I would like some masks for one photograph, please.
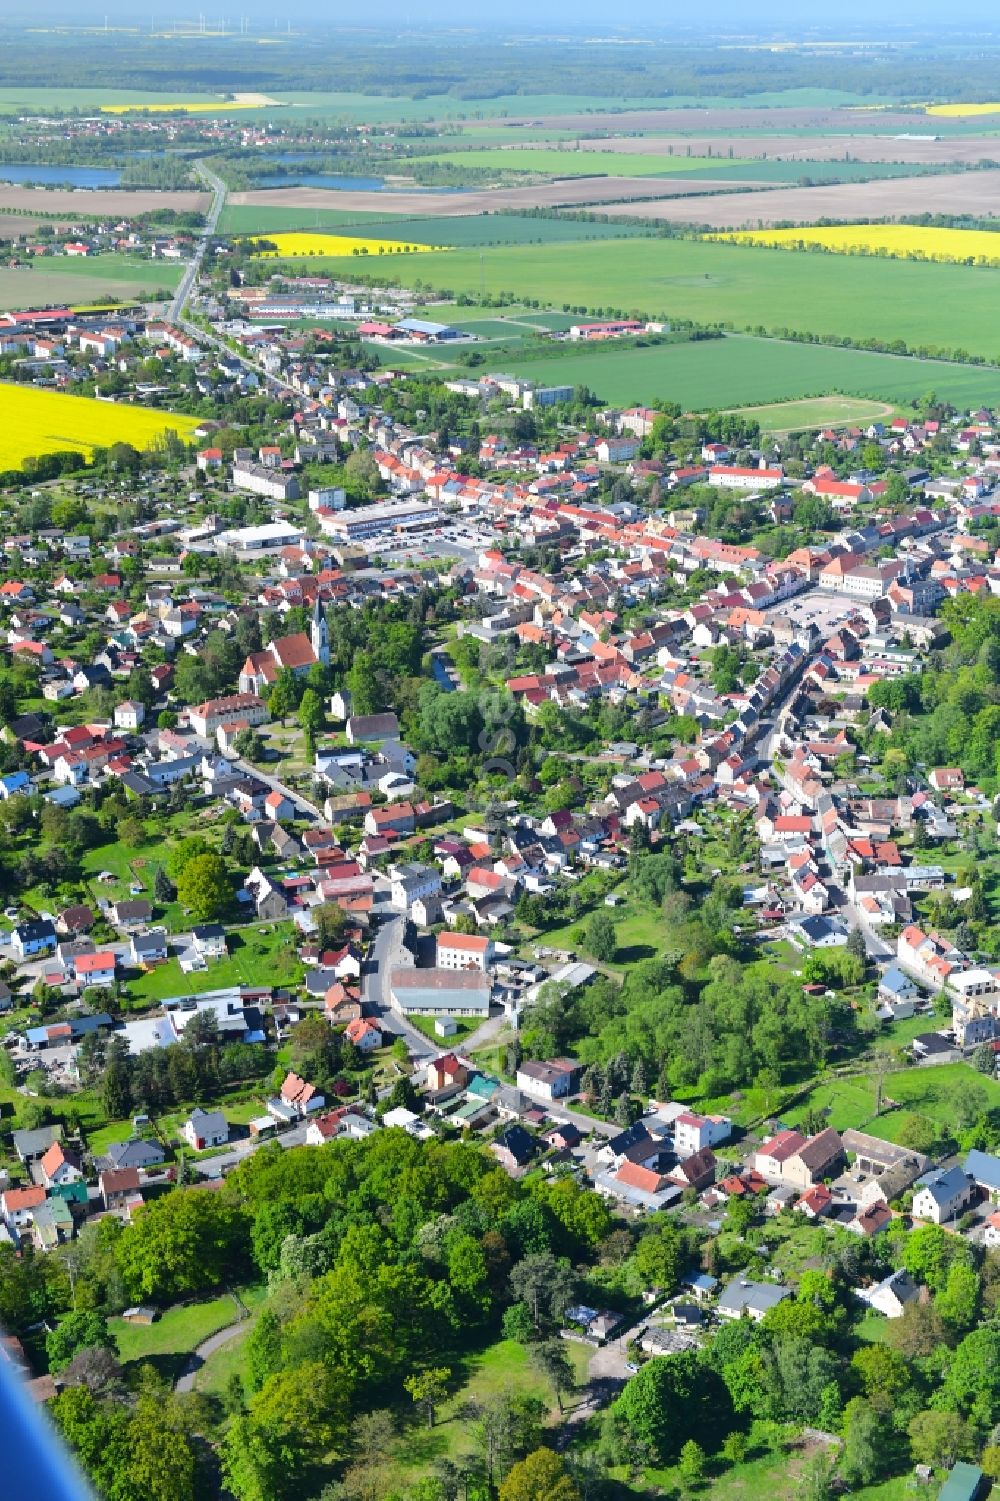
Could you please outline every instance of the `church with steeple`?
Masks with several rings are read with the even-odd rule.
[[[310,638],[316,661],[325,666],[329,666],[330,658],[329,633],[323,605],[318,595],[314,603],[310,631]]]
[[[262,652],[249,654],[239,675],[239,692],[244,693],[264,694],[276,680],[279,672],[286,669],[298,676],[307,674],[316,663],[328,666],[330,661],[329,632],[323,605],[317,596],[311,615],[309,633],[301,632],[272,640]]]

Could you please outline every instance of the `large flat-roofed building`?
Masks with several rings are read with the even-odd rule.
[[[478,970],[459,971],[436,968],[402,968],[392,971],[390,978],[391,1004],[403,1014],[477,1016],[485,1019],[489,1013],[491,981]]]
[[[302,529],[292,522],[275,521],[258,525],[232,529],[221,532],[213,539],[216,550],[251,553],[277,551],[284,547],[298,545],[302,539]],[[275,471],[266,471],[267,474],[273,475]],[[278,480],[282,478],[279,471]]]
[[[317,513],[321,529],[325,534],[347,542],[355,542],[397,530],[432,526],[440,520],[440,513],[436,506],[420,500],[413,499],[377,504],[329,513],[322,511]]]
[[[440,342],[466,337],[461,330],[450,326],[431,321],[408,317],[398,321],[395,327],[397,333],[415,341]]]

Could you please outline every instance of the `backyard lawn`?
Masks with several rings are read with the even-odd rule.
[[[171,1379],[176,1379],[187,1357],[200,1343],[219,1330],[238,1321],[238,1307],[232,1295],[226,1292],[212,1299],[175,1306],[165,1311],[160,1319],[152,1325],[131,1324],[117,1318],[109,1320],[109,1327],[116,1340],[120,1359],[125,1363],[150,1362]],[[267,1293],[262,1285],[240,1290],[240,1298],[252,1314],[259,1306]]]
[[[820,1446],[804,1444],[787,1452],[769,1452],[759,1458],[733,1466],[720,1465],[720,1473],[712,1474],[712,1465],[705,1485],[698,1489],[705,1501],[791,1501],[802,1494],[801,1482],[804,1466]],[[858,1488],[851,1493],[857,1501],[903,1501],[909,1494],[909,1476],[900,1476],[875,1486]],[[646,1479],[659,1487],[664,1494],[685,1494],[687,1489],[678,1469],[672,1468],[646,1472]]]
[[[262,928],[230,931],[227,936],[230,952],[227,958],[209,961],[207,969],[184,974],[176,957],[171,959],[130,982],[129,989],[132,999],[153,1002],[172,996],[198,994],[237,985],[295,986],[301,981],[304,971],[293,945],[294,924],[267,924]]]

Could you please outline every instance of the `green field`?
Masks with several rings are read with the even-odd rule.
[[[838,393],[871,401],[904,404],[931,390],[961,408],[995,401],[1000,379],[996,372],[966,366],[746,336],[733,336],[723,339],[645,347],[613,348],[577,352],[567,346],[563,357],[534,358],[528,345],[523,353],[487,354],[488,366],[547,385],[586,383],[601,400],[621,406],[664,398],[694,410],[782,404],[768,413],[767,428],[772,431],[861,418],[831,416],[823,407],[798,411],[785,405],[791,400]],[[379,358],[390,367],[458,372],[462,367],[436,363],[433,354],[389,347],[378,349]]]
[[[506,293],[556,307],[619,308],[648,315],[771,330],[786,328],[814,334],[903,341],[911,347],[962,349],[989,359],[1000,358],[1000,274],[997,270],[866,257],[833,256],[695,240],[634,238],[550,246],[507,246],[483,254],[476,250],[430,252],[393,261],[392,280],[410,287],[418,281],[454,294],[478,295],[482,283],[490,294]],[[313,273],[326,270],[349,279],[357,273],[357,260],[314,258],[308,262]]]
[[[213,98],[212,94],[200,94],[197,89],[184,89],[183,93],[139,91],[114,87],[90,88],[61,88],[6,85],[0,88],[0,114],[16,114],[40,112],[98,111],[102,105],[120,104],[151,105],[165,100],[182,98],[189,103],[203,98],[206,102]]]
[[[303,966],[294,949],[292,924],[268,925],[268,931],[247,929],[228,933],[230,953],[228,958],[209,961],[207,969],[185,974],[176,959],[171,959],[131,982],[129,988],[134,997],[150,1002],[177,995],[198,994],[232,985],[295,985],[302,980]]]
[[[889,1109],[876,1118],[874,1081],[868,1077],[837,1078],[819,1082],[789,1113],[791,1119],[801,1119],[809,1109],[829,1109],[828,1124],[839,1131],[852,1127],[865,1130],[888,1141],[895,1141],[909,1113],[923,1115],[944,1127],[954,1122],[953,1096],[956,1089],[966,1085],[979,1090],[992,1109],[1000,1108],[1000,1083],[982,1076],[968,1064],[958,1062],[928,1067],[915,1067],[885,1075],[884,1095],[900,1105],[900,1110]]]
[[[655,234],[650,226],[627,225],[570,218],[553,218],[503,213],[474,214],[444,218],[405,216],[391,212],[391,194],[386,194],[386,213],[339,210],[227,204],[220,217],[219,233],[232,235],[316,229],[347,233],[354,227],[369,235],[376,224],[381,239],[437,244],[444,242],[455,247],[560,243],[568,241],[615,239]]]
[[[390,219],[379,233],[380,238],[434,244],[446,243],[455,247],[530,244],[556,244],[573,241],[631,238],[656,233],[647,226],[627,225],[571,218],[551,218],[511,214],[491,213],[458,217]]]
[[[494,151],[459,150],[437,154],[420,159],[450,164],[455,167],[500,173],[513,172],[534,174],[559,178],[586,176],[646,177],[688,174],[700,176],[723,164],[716,157],[676,156],[621,152],[565,150],[543,147],[536,149],[517,146]]]
[[[739,157],[738,142],[734,141],[732,157],[624,152],[512,146],[494,150],[460,150],[432,155],[425,160],[445,162],[457,167],[487,171],[539,174],[556,178],[599,175],[623,177],[673,177],[687,174],[722,181],[763,181],[779,183],[797,183],[805,177],[815,181],[858,180],[919,174],[922,168],[905,164],[834,161],[775,161]]]
[[[744,415],[758,421],[763,432],[781,434],[797,431],[801,429],[850,425],[865,425],[888,416],[885,403],[857,397],[829,396],[742,408]]]
[[[183,1368],[187,1357],[200,1343],[219,1330],[237,1322],[239,1317],[238,1305],[230,1294],[224,1293],[213,1299],[179,1305],[169,1309],[152,1325],[131,1324],[116,1318],[109,1319],[109,1327],[117,1343],[121,1362],[150,1362],[163,1375],[174,1381]],[[259,1307],[266,1295],[263,1287],[240,1289],[240,1297],[251,1314]]]
[[[93,260],[61,258],[39,262],[32,270],[16,269],[0,269],[0,310],[97,301],[106,298],[145,298],[158,289],[174,291],[184,268],[172,263],[143,261],[110,254]]]
[[[440,1407],[433,1430],[411,1427],[398,1440],[393,1451],[393,1478],[400,1486],[428,1473],[435,1459],[447,1457],[454,1459],[469,1450],[469,1410],[506,1390],[540,1398],[554,1417],[556,1406],[550,1384],[530,1363],[526,1349],[514,1341],[501,1340],[479,1353],[472,1355],[454,1371],[456,1381],[451,1395]],[[578,1386],[583,1386],[592,1349],[571,1342],[566,1346]],[[571,1394],[564,1398],[567,1407],[572,1407],[580,1398]]]
[[[368,213],[331,208],[321,209],[250,205],[227,203],[223,208],[217,227],[220,235],[246,235],[263,233],[269,230],[289,232],[297,230],[330,229],[341,230],[344,225],[364,224],[366,228],[375,223],[393,222],[402,216],[392,216],[388,209],[385,221],[380,213]],[[438,224],[436,232],[441,232]]]

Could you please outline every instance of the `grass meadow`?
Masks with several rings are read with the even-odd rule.
[[[494,150],[458,150],[437,154],[427,159],[459,167],[500,173],[517,172],[559,178],[594,175],[635,178],[693,176],[703,180],[799,183],[804,177],[816,181],[844,181],[913,175],[922,169],[906,164],[833,161],[775,161],[740,157],[738,137],[733,139],[731,157],[608,151],[565,148],[504,146]]]
[[[734,336],[723,339],[642,347],[603,346],[599,349],[578,351],[568,346],[560,357],[533,358],[530,343],[514,353],[506,343],[502,353],[487,354],[488,366],[546,385],[586,383],[602,401],[619,405],[641,404],[660,398],[676,401],[692,411],[753,406],[767,431],[781,431],[876,416],[869,403],[904,404],[932,389],[959,407],[995,400],[998,381],[996,372],[974,367],[747,336]],[[387,366],[434,370],[436,353],[381,347],[377,353]],[[821,400],[832,393],[856,400],[854,409]],[[462,367],[450,365],[444,355],[439,368],[462,371]],[[788,404],[801,401],[801,409]]]
[[[145,298],[160,290],[173,292],[184,269],[179,265],[109,254],[92,259],[59,257],[38,261],[31,270],[0,268],[0,310],[94,302],[98,300]]]
[[[416,281],[455,294],[510,294],[557,307],[618,308],[652,317],[691,319],[701,323],[867,339],[902,340],[911,348],[963,349],[987,359],[1000,359],[1000,273],[990,269],[863,257],[791,254],[785,251],[684,239],[625,238],[591,242],[453,250],[393,261],[391,275],[401,285],[412,287]],[[310,269],[350,278],[358,273],[357,257],[338,260],[310,259]]]

